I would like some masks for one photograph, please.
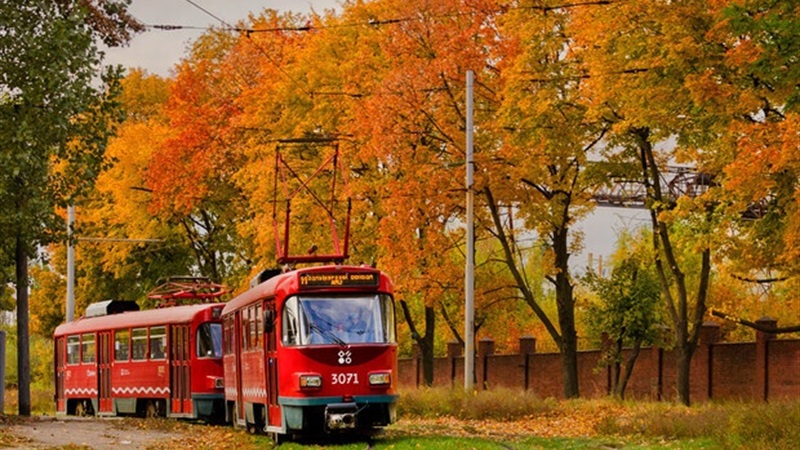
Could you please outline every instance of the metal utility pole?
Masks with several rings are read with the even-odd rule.
[[[466,212],[467,228],[466,232],[467,248],[465,275],[465,373],[464,385],[466,391],[474,390],[475,370],[475,363],[474,312],[474,256],[475,252],[474,245],[474,196],[473,187],[474,181],[473,168],[473,88],[474,76],[471,70],[466,73],[467,81],[466,130]]]
[[[74,321],[75,309],[75,243],[80,241],[97,242],[118,242],[141,243],[156,243],[165,241],[162,239],[140,239],[118,238],[88,237],[76,238],[74,233],[75,213],[75,206],[70,204],[67,208],[67,275],[66,310],[66,322]]]
[[[75,251],[73,243],[74,232],[73,228],[75,220],[75,206],[71,204],[67,208],[67,235],[68,239],[67,244],[67,294],[66,301],[66,321],[70,322],[74,320],[75,302]]]

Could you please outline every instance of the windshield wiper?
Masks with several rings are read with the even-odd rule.
[[[311,330],[317,332],[324,337],[325,337],[337,344],[343,347],[347,347],[349,345],[345,341],[338,337],[336,334],[329,330],[323,329],[313,322],[309,324]]]

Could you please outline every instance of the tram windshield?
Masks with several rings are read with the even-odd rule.
[[[218,323],[203,323],[198,327],[197,332],[196,344],[198,357],[218,358],[222,358],[222,324]]]
[[[360,295],[358,296],[333,297],[319,296],[298,296],[289,298],[284,305],[282,317],[282,341],[284,345],[336,344],[341,345],[360,343],[388,343],[396,341],[393,303],[391,297],[384,295]]]

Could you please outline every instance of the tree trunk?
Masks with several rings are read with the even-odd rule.
[[[565,399],[579,398],[577,350],[576,339],[571,340],[571,345],[569,339],[564,339],[564,346],[561,351],[562,367],[562,379]]]
[[[614,345],[614,350],[612,354],[611,369],[611,389],[612,395],[619,397],[620,395],[620,378],[621,368],[620,359],[622,355],[623,347],[622,339],[617,339]]]
[[[434,350],[435,316],[435,309],[431,306],[425,305],[425,334],[421,336],[418,332],[407,304],[404,299],[399,301],[400,305],[407,323],[411,332],[411,336],[417,344],[422,354],[423,378],[424,385],[428,386],[432,386],[434,377]]]
[[[558,318],[561,331],[561,348],[563,393],[566,399],[579,397],[577,350],[577,334],[575,324],[575,309],[573,291],[573,287],[569,278],[568,257],[569,259],[567,227],[558,229],[553,235],[553,245],[556,256],[556,267],[558,271],[555,277]]]
[[[675,348],[676,366],[676,389],[677,399],[682,405],[690,406],[690,366],[692,355],[691,347],[687,340],[687,333],[685,332],[678,332],[678,336],[683,335],[681,341],[678,342]]]
[[[649,208],[653,232],[653,246],[656,254],[655,265],[662,285],[662,289],[673,325],[675,336],[676,368],[676,386],[678,401],[686,406],[690,406],[690,363],[699,338],[699,332],[706,309],[706,300],[711,269],[710,248],[705,248],[702,252],[697,293],[693,309],[695,314],[691,320],[692,328],[690,333],[689,326],[689,295],[684,272],[681,268],[672,243],[669,226],[659,219],[659,214],[668,204],[662,192],[660,181],[661,176],[650,140],[650,130],[646,128],[632,130],[639,147],[643,176],[648,194],[648,201],[653,203]],[[710,221],[713,214],[713,205],[706,205],[706,218]]]
[[[423,358],[423,380],[425,386],[432,386],[434,378],[434,338],[435,316],[435,311],[433,307],[425,305],[425,323],[426,329],[425,334],[419,342]]]
[[[30,416],[31,412],[30,387],[31,381],[29,343],[29,310],[28,287],[28,256],[22,236],[18,234],[16,240],[15,258],[16,270],[17,320],[17,333],[18,343],[17,347],[18,379],[18,412],[20,416]]]
[[[635,362],[640,352],[642,340],[641,338],[636,338],[634,344],[631,354],[625,362],[624,372],[622,374],[618,382],[616,395],[621,399],[623,399],[627,385],[632,374]]]

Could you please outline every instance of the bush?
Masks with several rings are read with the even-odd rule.
[[[558,405],[554,400],[543,400],[529,392],[502,388],[471,393],[459,388],[420,388],[401,392],[398,408],[400,415],[406,417],[452,417],[460,419],[477,419],[512,420],[539,413],[551,411]]]
[[[724,447],[731,448],[771,449],[782,448],[794,448],[800,440],[800,401],[790,403],[754,404],[741,405],[731,411],[727,427],[715,430],[715,436]]]
[[[611,435],[640,435],[653,438],[684,439],[712,438],[723,448],[740,448],[759,449],[792,448],[800,441],[800,402],[771,404],[759,403],[709,403],[688,407],[667,403],[627,403],[625,407],[627,414],[618,416],[606,416],[597,424],[597,431],[602,434]]]

